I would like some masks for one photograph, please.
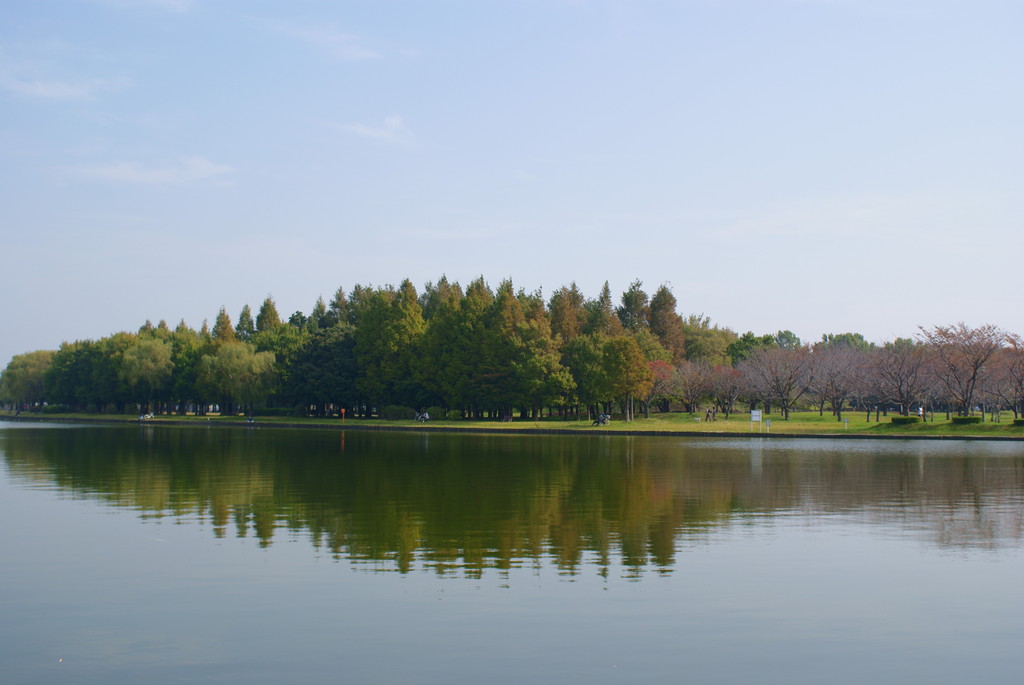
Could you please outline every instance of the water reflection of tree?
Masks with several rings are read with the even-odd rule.
[[[274,431],[91,428],[83,430],[20,431],[8,433],[3,446],[10,472],[16,477],[56,484],[59,488],[138,510],[147,518],[171,517],[208,523],[216,536],[252,536],[268,547],[282,528],[336,557],[406,572],[419,567],[477,577],[486,570],[554,562],[564,574],[577,574],[585,564],[608,568],[615,558],[634,575],[651,566],[666,572],[674,567],[680,549],[707,536],[715,527],[747,517],[799,512],[848,514],[863,520],[912,529],[926,528],[940,546],[994,546],[1021,539],[1024,470],[1022,458],[947,457],[926,459],[924,455],[768,450],[758,453],[669,439],[387,435]]]

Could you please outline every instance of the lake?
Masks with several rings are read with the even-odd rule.
[[[0,422],[0,683],[567,683],[1020,683],[1024,656],[1024,443],[667,437],[482,435],[278,429],[73,426]]]

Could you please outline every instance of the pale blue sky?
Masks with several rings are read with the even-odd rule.
[[[1024,334],[1019,292],[1024,142],[1024,3],[998,0],[769,0],[346,2],[227,0],[6,0],[0,7],[0,223],[6,296],[0,299],[0,365],[19,353],[136,328],[148,319],[199,325],[225,305],[232,316],[272,294],[284,316],[353,283],[425,282],[445,275],[464,284],[478,275],[545,293],[574,280],[592,298],[607,279],[616,297],[637,277],[652,291],[670,283],[683,314],[702,313],[739,332],[790,329],[808,341],[828,332],[858,331],[876,342],[915,334],[918,325],[991,323]]]

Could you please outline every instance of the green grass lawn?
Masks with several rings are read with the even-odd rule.
[[[844,414],[845,424],[828,413],[821,417],[817,412],[792,412],[788,421],[777,414],[764,416],[762,423],[751,423],[748,413],[733,414],[727,421],[721,414],[715,422],[702,421],[703,416],[680,413],[652,413],[649,418],[639,418],[631,422],[613,419],[608,427],[594,428],[589,421],[565,421],[553,416],[539,420],[522,420],[517,418],[510,422],[461,420],[432,420],[424,424],[413,421],[387,421],[379,419],[346,419],[344,423],[339,418],[283,417],[256,417],[257,424],[266,423],[306,425],[404,427],[428,427],[435,430],[447,427],[464,430],[480,429],[513,431],[524,428],[565,429],[589,432],[654,431],[716,433],[837,434],[944,436],[999,436],[1024,438],[1024,426],[1014,426],[1012,412],[1004,412],[1001,423],[988,421],[982,424],[955,426],[941,414],[924,423],[900,426],[890,424],[891,415],[869,420],[864,412],[849,412]],[[208,416],[158,416],[150,421],[155,424],[182,421],[199,424],[245,424],[244,416]],[[42,414],[22,413],[22,417],[40,420],[67,418],[95,421],[113,420],[134,421],[136,417],[119,415],[75,414]],[[0,411],[0,416],[11,414]]]

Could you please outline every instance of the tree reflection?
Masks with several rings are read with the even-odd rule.
[[[50,484],[75,494],[138,510],[146,518],[170,517],[209,525],[215,536],[253,537],[267,547],[281,531],[308,538],[314,547],[342,560],[405,573],[418,569],[476,577],[488,570],[552,564],[569,577],[592,565],[604,573],[615,562],[637,576],[647,569],[671,572],[681,551],[710,537],[719,526],[741,525],[755,517],[841,514],[910,532],[924,530],[936,545],[995,547],[1022,540],[1024,489],[1024,459],[1018,456],[970,456],[945,449],[938,457],[928,442],[916,450],[879,443],[853,451],[839,441],[780,448],[776,443],[732,443],[633,437],[495,436],[340,433],[305,431],[96,427],[81,429],[8,431],[1,446],[12,477]]]

